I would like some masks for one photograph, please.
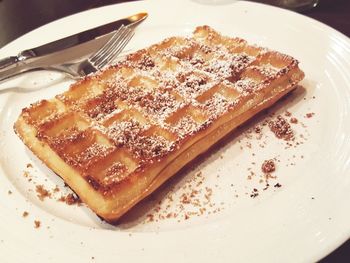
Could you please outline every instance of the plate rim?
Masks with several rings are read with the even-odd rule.
[[[315,22],[321,27],[326,27],[327,31],[336,32],[341,38],[345,38],[344,41],[349,43],[346,44],[350,45],[350,39],[346,36],[340,32],[332,28],[327,25],[312,18],[307,17],[299,14],[294,14],[292,15],[296,15],[300,18],[306,18],[313,22],[314,24]],[[339,243],[331,247],[330,248],[328,252],[329,253],[346,241],[350,236],[350,227],[347,232],[349,233],[347,234],[342,233],[345,235],[341,238],[343,243],[339,244]],[[275,8],[279,9],[281,8],[267,6],[267,5],[259,3],[248,2],[246,3],[249,7],[249,5],[259,5],[264,6],[263,8],[273,9]],[[90,13],[90,11],[85,11],[78,14],[75,14],[65,18],[59,19],[62,20],[70,20],[72,16],[76,17],[77,15],[81,16],[82,15],[86,15]],[[1,49],[0,50],[0,54],[3,49],[10,49],[14,42],[16,42],[16,43],[21,41],[22,37],[18,39],[17,39],[12,42],[11,42]],[[52,24],[61,23],[57,20],[49,24],[42,26],[43,28],[52,27]],[[26,34],[27,35],[31,35],[40,29],[36,29]],[[120,4],[116,4],[113,6],[118,5],[122,5],[129,6],[130,3],[122,3]],[[141,1],[139,2],[132,2],[131,1],[132,5],[138,5],[134,3],[141,3],[141,2],[145,3],[147,1]],[[97,9],[103,9],[108,7],[101,7]],[[293,12],[281,9],[284,11],[293,13]],[[152,2],[159,2],[157,1],[149,1]],[[184,3],[187,1],[180,1]],[[0,167],[0,168],[2,172],[2,168]],[[1,97],[3,95],[1,94],[0,94]],[[239,2],[242,3],[244,2]]]

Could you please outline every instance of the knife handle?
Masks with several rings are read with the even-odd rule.
[[[18,62],[19,60],[17,56],[9,56],[11,57],[7,57],[3,59],[0,59],[0,69],[2,69],[12,65]]]

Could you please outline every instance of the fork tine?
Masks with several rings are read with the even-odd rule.
[[[114,48],[114,46],[118,44],[124,37],[125,32],[124,31],[119,34],[117,34],[115,38],[107,45],[103,48],[100,54],[93,59],[95,63],[99,63],[105,58],[106,54],[108,55]]]
[[[115,52],[115,51],[125,40],[129,38],[129,37],[133,32],[133,30],[129,29],[125,30],[120,36],[120,39],[111,45],[111,48],[109,53],[106,53],[107,55],[108,56],[114,52]]]
[[[119,42],[118,45],[115,46],[113,51],[112,51],[100,62],[98,66],[99,68],[103,68],[105,66],[110,62],[111,62],[116,58],[129,42],[132,37],[133,37],[134,33],[133,31],[129,31],[122,41]]]
[[[129,42],[132,37],[134,36],[134,32],[132,31],[130,31],[122,43],[120,44],[118,49],[113,53],[111,53],[110,58],[111,56],[110,61],[112,61],[116,58]]]
[[[121,36],[125,31],[126,28],[123,24],[107,42],[94,54],[89,58],[89,60],[90,62],[95,63],[101,56],[103,57],[104,55],[113,45]]]
[[[89,63],[96,69],[101,69],[116,58],[124,48],[133,36],[134,32],[134,28],[127,27],[122,25],[102,48],[94,54],[88,58]]]
[[[129,35],[132,31],[130,30],[126,30],[120,34],[118,38],[119,39],[115,39],[106,52],[97,60],[96,59],[96,64],[100,64],[105,62],[102,61],[106,61],[112,55],[116,53],[116,51],[120,45],[122,45],[128,37]]]

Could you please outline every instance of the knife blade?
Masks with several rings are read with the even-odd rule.
[[[13,73],[13,69],[25,63],[26,65],[30,60],[35,59],[49,55],[74,47],[84,44],[91,41],[96,40],[111,33],[116,30],[122,25],[127,26],[127,25],[131,26],[137,25],[147,18],[148,14],[146,13],[140,13],[106,24],[60,39],[43,45],[22,51],[16,56],[12,56],[4,58],[0,60],[0,80],[7,78],[8,69]]]

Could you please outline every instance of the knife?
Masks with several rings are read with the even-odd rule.
[[[37,61],[41,58],[44,58],[48,56],[70,48],[77,47],[83,44],[91,42],[100,39],[118,29],[122,25],[136,26],[148,17],[148,13],[139,13],[134,15],[103,25],[54,41],[34,48],[22,51],[16,56],[11,56],[0,60],[0,81],[21,72],[28,71],[28,65],[33,61]],[[85,48],[84,52],[86,53],[94,51]],[[25,64],[26,68],[23,67]]]

